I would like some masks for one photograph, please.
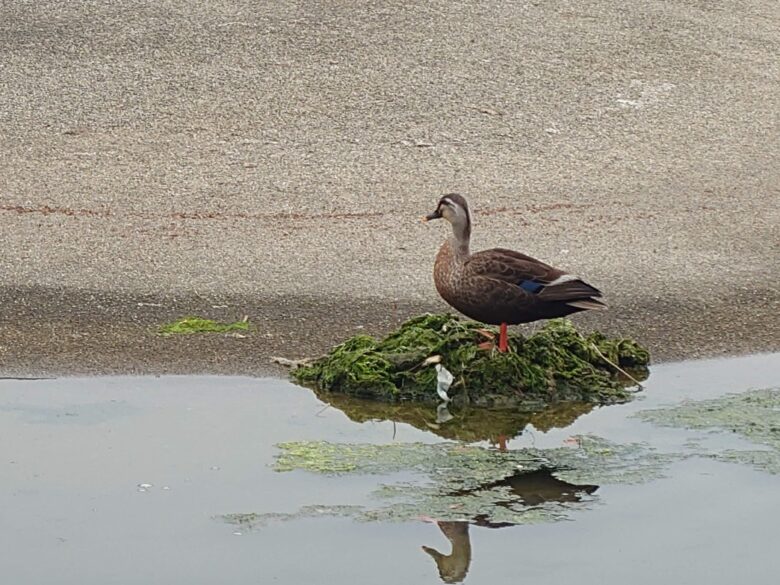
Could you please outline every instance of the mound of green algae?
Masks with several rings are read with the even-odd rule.
[[[595,436],[576,436],[576,445],[549,449],[492,450],[456,443],[423,444],[419,443],[400,443],[385,445],[361,444],[340,444],[313,441],[282,443],[274,468],[280,472],[299,470],[332,476],[342,476],[347,474],[384,475],[400,472],[413,472],[421,481],[382,484],[372,493],[376,506],[335,505],[331,506],[309,505],[293,513],[250,513],[225,515],[224,520],[248,528],[261,527],[273,521],[285,521],[308,517],[343,516],[362,521],[409,521],[428,516],[440,521],[475,521],[496,524],[522,524],[557,521],[568,518],[574,510],[590,508],[598,497],[589,495],[602,484],[639,483],[662,477],[666,466],[676,456],[658,453],[644,444],[617,444]],[[523,497],[522,476],[547,469],[568,494],[556,496],[550,494],[531,505]],[[539,486],[533,485],[530,493],[537,493]],[[582,496],[570,497],[573,492],[581,492]]]
[[[293,371],[294,380],[318,389],[389,402],[405,402],[434,403],[440,400],[436,392],[436,370],[426,359],[437,356],[455,378],[449,394],[455,404],[471,404],[480,406],[509,407],[527,403],[549,404],[560,401],[573,401],[606,404],[624,402],[630,398],[630,392],[602,356],[641,379],[647,376],[649,352],[631,339],[610,339],[598,332],[583,337],[567,319],[548,320],[538,332],[526,338],[514,333],[509,336],[511,351],[504,353],[479,348],[478,344],[486,341],[485,326],[479,323],[462,320],[452,314],[428,314],[408,320],[396,331],[380,340],[366,335],[358,335],[337,346],[325,357]]]
[[[708,400],[687,402],[673,407],[641,411],[634,416],[657,425],[734,434],[763,448],[761,449],[725,449],[714,453],[699,451],[699,455],[706,456],[723,461],[747,464],[772,474],[780,474],[780,389],[762,389]]]

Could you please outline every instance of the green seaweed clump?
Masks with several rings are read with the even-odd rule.
[[[192,316],[181,318],[173,322],[164,324],[159,327],[158,333],[164,336],[187,334],[208,333],[224,333],[236,331],[249,331],[249,321],[243,320],[230,323],[222,323],[208,319]]]
[[[407,321],[396,331],[381,340],[365,335],[356,336],[335,347],[328,355],[293,371],[293,376],[298,382],[326,391],[390,402],[410,401],[424,403],[437,403],[435,362],[440,363],[452,373],[455,380],[448,393],[455,404],[501,407],[514,407],[521,404],[543,405],[561,401],[574,401],[603,404],[627,401],[631,394],[609,361],[631,371],[634,377],[646,378],[649,355],[646,349],[630,339],[610,339],[598,332],[585,336],[579,333],[570,321],[562,319],[548,321],[538,332],[528,337],[513,333],[509,337],[511,351],[504,353],[478,347],[493,335],[480,323],[462,320],[450,314],[427,314]]]

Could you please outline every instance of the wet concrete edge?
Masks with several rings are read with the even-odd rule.
[[[272,355],[293,358],[316,356],[347,337],[360,332],[379,336],[405,319],[422,312],[447,310],[434,296],[429,304],[400,300],[297,296],[259,297],[243,295],[147,295],[71,289],[0,287],[0,374],[5,375],[197,374],[284,375],[284,369],[271,361]],[[655,298],[612,298],[609,311],[575,316],[575,322],[586,331],[595,327],[609,334],[631,336],[650,347],[654,362],[780,350],[780,290],[750,290],[704,303],[672,297]],[[160,324],[182,316],[194,314],[220,320],[235,320],[248,316],[254,328],[246,338],[217,335],[184,336],[164,338],[155,333]]]

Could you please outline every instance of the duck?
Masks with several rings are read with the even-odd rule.
[[[469,318],[487,324],[500,326],[498,351],[503,352],[509,351],[507,326],[566,316],[581,311],[606,309],[601,292],[581,278],[520,252],[503,248],[492,248],[471,254],[470,247],[472,218],[466,198],[456,193],[449,193],[440,198],[435,210],[424,217],[424,222],[443,218],[451,224],[452,234],[441,246],[435,258],[433,273],[435,286],[440,296],[451,306]]]

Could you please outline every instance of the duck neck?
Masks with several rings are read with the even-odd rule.
[[[452,249],[459,258],[464,260],[470,256],[470,235],[471,229],[470,225],[467,221],[462,223],[452,224],[453,234],[451,238],[450,237]]]

